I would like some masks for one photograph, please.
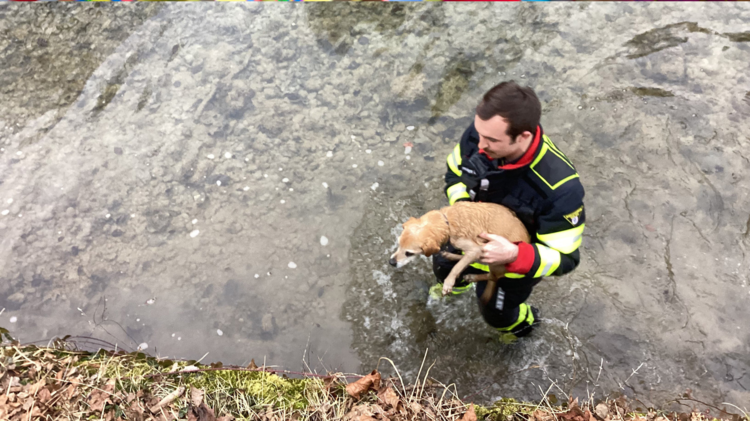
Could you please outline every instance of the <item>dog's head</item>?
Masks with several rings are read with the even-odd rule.
[[[398,249],[390,258],[389,263],[395,267],[400,268],[412,261],[419,255],[430,256],[435,253],[439,252],[442,241],[445,235],[444,228],[445,223],[439,213],[437,222],[431,212],[418,219],[416,218],[409,218],[403,225],[403,230],[398,240]],[[434,223],[443,224],[435,226]]]

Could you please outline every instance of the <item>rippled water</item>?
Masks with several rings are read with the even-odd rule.
[[[292,369],[370,371],[382,356],[391,358],[405,377],[414,379],[424,359],[431,377],[457,384],[459,395],[485,401],[505,396],[532,400],[546,392],[596,398],[621,391],[646,403],[665,403],[691,387],[696,398],[712,402],[749,402],[750,381],[747,260],[748,216],[750,9],[743,4],[508,4],[134,5],[128,9],[97,5],[44,4],[37,7],[0,6],[0,212],[0,318],[24,342],[71,334],[98,338],[131,350],[143,344],[154,354],[246,364],[252,358]],[[505,346],[482,321],[472,297],[463,296],[446,303],[427,300],[427,290],[433,280],[427,259],[397,271],[386,264],[402,221],[448,203],[441,193],[445,158],[471,119],[478,97],[494,84],[509,78],[534,87],[544,105],[543,127],[575,163],[586,189],[587,223],[581,265],[572,275],[540,283],[529,301],[542,309],[544,325],[529,339]]]

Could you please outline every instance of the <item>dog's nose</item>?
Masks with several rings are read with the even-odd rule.
[[[394,257],[389,260],[389,264],[392,266],[396,267],[397,266],[397,262]]]

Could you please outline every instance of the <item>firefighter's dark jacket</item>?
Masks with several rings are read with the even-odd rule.
[[[508,164],[487,158],[481,159],[471,159],[477,154],[484,154],[478,147],[479,137],[473,122],[447,159],[448,170],[445,177],[446,184],[445,191],[451,205],[460,200],[487,202],[501,204],[513,210],[529,231],[533,243],[518,243],[519,251],[517,259],[506,266],[508,278],[518,278],[536,282],[542,277],[563,275],[575,269],[580,260],[579,249],[585,224],[585,211],[583,206],[584,190],[578,174],[570,161],[538,127],[532,144],[524,155],[514,163]],[[474,267],[487,270],[487,266],[475,262]],[[471,168],[479,166],[480,160],[485,168]]]

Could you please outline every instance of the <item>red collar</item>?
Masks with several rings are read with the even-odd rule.
[[[539,147],[541,136],[541,129],[538,125],[536,132],[535,137],[532,143],[528,149],[520,159],[516,163],[509,164],[502,166],[498,166],[498,169],[507,170],[511,170],[516,169],[522,167],[531,163]],[[486,153],[480,149],[479,153]]]

